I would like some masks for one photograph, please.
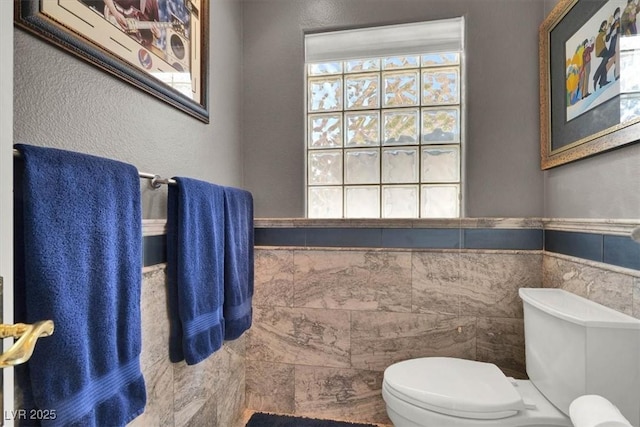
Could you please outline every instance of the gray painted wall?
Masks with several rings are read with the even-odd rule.
[[[636,143],[610,152],[602,153],[596,156],[558,167],[545,172],[545,217],[560,218],[598,218],[621,219],[640,219],[640,144]]]
[[[226,185],[242,186],[242,156],[240,132],[240,103],[242,30],[240,2],[233,0],[212,0],[210,4],[210,124],[205,124],[119,79],[19,29],[15,29],[14,106],[14,141],[23,143],[67,149],[125,161],[135,165],[141,171],[156,173],[162,176],[187,176]],[[166,218],[166,186],[160,190],[152,191],[142,180],[144,218]],[[99,177],[95,184],[99,192]]]
[[[141,170],[166,176],[185,175],[226,185],[244,186],[254,193],[257,217],[300,217],[304,215],[303,82],[303,31],[438,19],[462,15],[467,18],[467,117],[466,216],[516,216],[640,218],[640,148],[638,144],[543,172],[539,171],[538,116],[537,27],[556,2],[552,0],[455,0],[213,0],[211,4],[210,61],[211,124],[206,125],[147,94],[21,30],[15,30],[14,103],[14,141],[74,150],[130,162]],[[166,215],[166,189],[151,192],[143,181],[144,218],[160,218]]]
[[[13,133],[12,129],[13,115],[12,95],[13,91],[13,33],[12,28],[13,6],[12,2],[0,2],[0,91],[1,95],[0,100],[0,207],[0,265],[0,275],[2,279],[0,283],[0,316],[4,324],[14,324],[13,307],[13,284],[14,280],[13,269],[13,183],[12,165],[13,159],[12,153]],[[0,411],[13,411],[14,370],[10,369],[0,375]],[[7,343],[2,346],[5,352],[11,344]]]
[[[242,2],[244,31],[243,66],[243,132],[245,167],[245,184],[254,194],[258,217],[304,217],[304,116],[303,35],[305,31],[338,29],[465,16],[467,25],[467,112],[466,216],[541,216],[543,212],[543,174],[539,168],[539,150],[537,29],[544,16],[545,4],[538,0],[273,0],[246,0]]]

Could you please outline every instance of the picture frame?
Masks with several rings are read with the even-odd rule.
[[[560,0],[541,25],[539,31],[540,119],[541,169],[545,170],[636,142],[640,139],[640,51],[640,37],[637,30],[640,26],[640,0]],[[630,17],[631,5],[635,12]]]
[[[116,76],[203,122],[209,123],[208,70],[209,5],[207,0],[14,0],[14,21],[16,25]]]

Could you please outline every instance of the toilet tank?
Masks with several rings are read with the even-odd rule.
[[[568,415],[570,403],[577,397],[587,394],[601,395],[614,403],[634,426],[640,427],[640,320],[616,311],[571,293],[558,289],[520,288],[519,294],[524,304],[526,367],[529,378],[542,394],[561,411]]]

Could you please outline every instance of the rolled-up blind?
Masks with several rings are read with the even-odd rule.
[[[464,24],[464,17],[424,22],[384,26],[321,33],[305,34],[305,62],[309,63],[373,57],[459,51],[463,50],[464,44],[463,36]]]

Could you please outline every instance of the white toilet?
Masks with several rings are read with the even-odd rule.
[[[388,414],[395,427],[460,427],[471,426],[518,427],[574,426],[569,418],[569,407],[574,400],[584,395],[600,395],[615,405],[633,426],[640,427],[640,320],[613,310],[563,290],[523,288],[518,292],[524,303],[526,366],[530,380],[516,380],[507,377],[493,364],[446,357],[431,357],[407,360],[390,366],[385,370],[382,391]]]

